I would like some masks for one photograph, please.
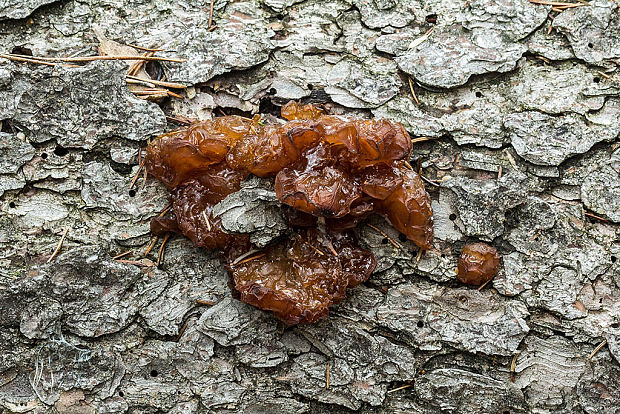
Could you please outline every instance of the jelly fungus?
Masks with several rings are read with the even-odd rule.
[[[351,230],[373,212],[384,215],[394,227],[423,250],[431,248],[433,236],[433,219],[430,199],[418,174],[406,167],[412,147],[409,135],[400,124],[386,120],[353,120],[324,114],[318,107],[288,102],[281,112],[287,123],[263,125],[258,117],[251,119],[235,116],[224,116],[211,121],[196,122],[187,127],[160,136],[148,146],[145,164],[148,172],[164,183],[171,191],[174,218],[154,218],[151,223],[152,233],[180,232],[192,240],[196,246],[219,250],[226,261],[233,291],[245,302],[272,312],[286,324],[311,323],[327,315],[329,306],[344,300],[346,289],[367,280],[377,264],[372,253],[359,247]],[[282,211],[292,229],[288,237],[271,244],[261,251],[247,255],[254,250],[247,234],[226,233],[212,211],[215,205],[241,188],[241,182],[251,174],[264,178],[275,177],[275,192],[282,205]]]
[[[497,274],[500,263],[500,257],[495,248],[483,243],[474,243],[463,247],[458,263],[457,276],[458,280],[466,284],[479,286],[491,280]]]

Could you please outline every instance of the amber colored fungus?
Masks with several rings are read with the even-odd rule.
[[[500,257],[495,248],[483,243],[474,243],[463,247],[458,263],[458,279],[462,283],[479,286],[489,281],[497,274],[500,263]]]
[[[376,266],[376,260],[371,252],[357,247],[353,236],[343,233],[323,233],[316,229],[308,229],[295,235],[282,243],[271,245],[253,259],[229,265],[236,289],[240,292],[242,301],[266,310],[271,310],[280,319],[288,324],[309,323],[326,316],[330,305],[341,302],[345,297],[346,287],[353,287],[367,279]],[[332,254],[330,247],[336,251],[337,255]]]
[[[309,323],[327,315],[329,305],[342,301],[347,288],[365,281],[376,267],[376,261],[372,253],[358,247],[350,230],[373,212],[383,214],[394,226],[422,249],[431,249],[433,234],[431,203],[418,174],[405,167],[411,152],[411,139],[401,125],[387,120],[352,120],[324,114],[318,107],[290,102],[282,108],[282,116],[290,121],[284,124],[262,125],[257,117],[250,119],[234,116],[227,116],[204,122],[196,122],[188,127],[160,136],[147,147],[146,170],[171,189],[174,218],[154,218],[150,227],[154,233],[181,232],[198,246],[221,251],[225,259],[235,288],[243,301],[274,312],[276,316],[288,324]],[[247,235],[225,233],[212,213],[213,207],[228,195],[239,190],[241,182],[250,174],[275,178],[275,194],[283,204],[283,212],[291,227],[298,229],[289,239],[275,243],[247,258],[243,255],[253,249]],[[317,217],[323,220],[325,230],[317,230]]]

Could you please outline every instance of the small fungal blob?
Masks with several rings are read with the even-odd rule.
[[[470,244],[463,247],[458,263],[457,274],[458,280],[466,284],[478,286],[490,281],[497,273],[500,265],[500,257],[495,248],[485,243],[478,243]]]
[[[289,121],[263,125],[258,116],[252,119],[235,116],[224,116],[211,121],[195,122],[187,127],[162,135],[148,145],[145,164],[147,171],[165,184],[171,192],[173,217],[156,217],[151,222],[151,231],[158,235],[174,232],[182,233],[198,246],[219,251],[226,263],[233,291],[242,301],[272,312],[286,324],[311,323],[327,315],[329,306],[343,301],[346,289],[367,280],[376,267],[376,259],[372,253],[359,247],[351,230],[372,213],[382,214],[396,228],[423,250],[432,248],[433,220],[430,199],[419,176],[408,164],[412,148],[411,138],[400,124],[385,119],[355,120],[325,114],[319,107],[288,102],[282,109],[282,117]],[[292,227],[288,235],[257,251],[246,234],[226,233],[213,213],[214,206],[227,196],[241,189],[241,183],[251,174],[264,178],[274,178],[275,194],[282,204],[282,213]]]

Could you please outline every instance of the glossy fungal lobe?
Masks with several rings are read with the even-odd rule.
[[[148,146],[146,161],[146,170],[170,188],[175,222],[168,218],[154,218],[150,228],[157,234],[173,231],[182,232],[198,246],[220,251],[227,262],[234,288],[245,302],[274,312],[276,316],[288,324],[309,323],[327,315],[329,306],[342,300],[346,289],[366,280],[376,265],[374,255],[356,245],[355,237],[348,231],[373,212],[384,215],[394,226],[422,249],[430,249],[433,235],[433,223],[430,199],[417,173],[405,166],[411,152],[411,139],[401,125],[387,120],[353,120],[325,114],[317,107],[290,102],[282,108],[282,116],[290,122],[263,126],[258,117],[251,119],[234,116],[225,116],[211,121],[197,122],[185,128],[160,136]],[[262,177],[275,177],[276,196],[284,204],[283,212],[296,232],[292,237],[267,246],[262,252],[243,260],[234,260],[253,249],[247,235],[226,233],[212,214],[213,207],[228,195],[239,190],[242,182],[250,173]],[[323,218],[327,231],[315,228],[319,217]]]
[[[479,286],[491,280],[497,274],[500,264],[500,257],[495,248],[484,243],[474,243],[463,247],[458,263],[458,280],[466,284]]]
[[[376,259],[372,253],[357,246],[354,239],[351,235],[340,233],[324,233],[316,229],[307,229],[294,235],[282,243],[269,246],[254,259],[229,265],[229,269],[242,301],[272,312],[286,324],[311,323],[327,315],[329,306],[341,302],[345,297],[346,288],[355,286],[368,278],[376,265]],[[330,253],[330,246],[337,254]]]

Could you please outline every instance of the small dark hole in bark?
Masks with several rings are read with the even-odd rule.
[[[120,397],[124,397],[124,393],[122,390],[118,392],[118,394]]]
[[[145,70],[149,76],[153,79],[157,80],[161,80],[163,78],[163,74],[164,74],[162,66],[157,62],[153,61],[148,61],[144,66]]]
[[[510,411],[507,410],[502,413],[504,414],[510,414]]]
[[[399,233],[399,240],[402,242],[406,242],[407,240],[407,239],[406,235],[405,235],[401,233],[400,235]]]
[[[48,156],[48,154],[44,152],[44,153],[41,154],[41,158],[44,159],[46,159]]]
[[[478,98],[481,98],[483,96],[481,92],[480,91],[476,91],[478,92],[475,92],[475,96]]]
[[[152,377],[157,377],[158,375],[158,371],[156,370],[151,370],[150,375]]]
[[[389,242],[387,238],[383,238],[381,243],[383,244],[387,244]]]
[[[611,256],[611,262],[614,263],[617,261],[617,257],[615,256]]]
[[[17,46],[12,49],[11,53],[14,54],[29,56],[33,56],[33,53],[31,49],[20,46]]]
[[[417,323],[417,327],[419,328],[423,328],[424,326],[424,325],[423,321],[418,321]]]
[[[307,86],[308,90],[312,91],[314,87],[313,86],[312,84],[308,84]]]
[[[591,43],[588,43],[587,47],[588,45],[588,48],[592,48],[595,46]]]
[[[442,253],[441,256],[441,258],[445,258],[446,257],[445,254]]]
[[[66,155],[70,152],[67,149],[59,145],[54,149],[54,154],[61,157]]]
[[[16,206],[14,202],[10,202],[9,205],[10,208],[15,208]]]
[[[134,197],[136,195],[136,191],[132,189],[133,190],[129,190],[129,195],[130,197]]]
[[[437,22],[437,15],[435,14],[429,14],[431,15],[427,15],[425,19],[427,23],[434,24],[438,23]]]
[[[457,218],[456,214],[453,213],[449,215],[449,219],[452,221],[456,220],[456,216]]]
[[[612,323],[610,326],[611,328],[616,329],[620,327],[620,323],[619,323],[615,322],[617,323]]]
[[[275,95],[277,92],[278,91],[274,88],[270,88],[268,92],[269,95]]]
[[[599,77],[595,77],[594,79],[593,77],[593,82],[596,83],[600,83],[600,79],[601,80]]]

